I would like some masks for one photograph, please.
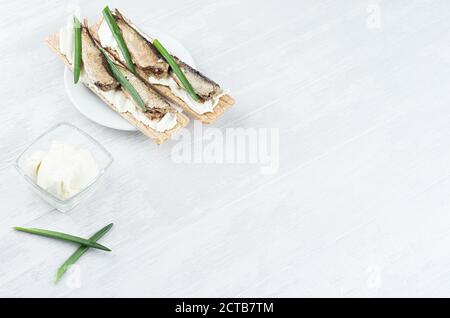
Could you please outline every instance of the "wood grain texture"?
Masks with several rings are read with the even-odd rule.
[[[88,121],[72,106],[64,90],[62,65],[42,41],[65,22],[66,7],[59,1],[1,1],[0,8],[8,13],[0,22],[1,107],[0,180],[1,205],[0,232],[0,296],[82,297],[157,296],[450,296],[450,256],[447,251],[450,241],[450,95],[447,88],[450,75],[449,1],[362,1],[350,0],[293,1],[219,0],[162,1],[158,7],[149,2],[110,1],[108,6],[121,8],[139,27],[154,26],[174,35],[190,50],[199,69],[231,91],[237,103],[212,125],[224,131],[229,127],[279,128],[280,166],[277,174],[264,175],[257,164],[176,164],[170,159],[175,140],[156,146],[139,133],[115,131]],[[60,121],[68,121],[91,134],[111,152],[115,160],[103,185],[92,199],[67,214],[58,213],[31,192],[12,167],[15,158],[39,134]],[[99,251],[88,251],[78,263],[79,267],[56,286],[51,283],[57,268],[73,251],[73,246],[12,232],[11,226],[43,227],[88,236],[112,221],[116,226],[100,241],[114,250],[107,255]],[[83,16],[95,22],[100,15],[102,2],[80,1]],[[79,286],[69,279],[80,275]]]

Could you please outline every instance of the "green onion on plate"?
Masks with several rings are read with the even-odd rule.
[[[117,24],[115,19],[112,14],[108,6],[106,6],[102,11],[104,18],[106,21],[115,39],[124,58],[128,68],[133,74],[137,74],[136,73],[135,67],[132,61],[131,56],[128,49],[123,37],[122,33]]]
[[[122,73],[116,65],[108,56],[106,52],[102,49],[101,50],[106,59],[111,71],[113,75],[116,79],[122,86],[131,96],[138,106],[146,113],[147,109],[144,102],[137,91],[131,84],[126,77]]]
[[[81,26],[80,22],[76,16],[75,15],[73,19],[74,23],[74,72],[73,70],[74,78],[74,84],[78,83],[80,77],[81,67],[81,52],[82,48],[81,39]]]
[[[198,101],[196,102],[201,101],[199,97],[195,92],[192,86],[188,80],[187,79],[184,73],[183,73],[173,57],[164,47],[157,39],[153,39],[153,44],[159,52],[164,58],[170,66],[182,84],[193,100]]]

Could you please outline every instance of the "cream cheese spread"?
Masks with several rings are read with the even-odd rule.
[[[80,192],[93,182],[99,173],[97,164],[89,150],[82,149],[78,149],[68,144],[62,143],[57,141],[53,141],[48,152],[40,151],[32,154],[27,161],[27,170],[28,176],[34,180],[38,186],[61,199],[67,199]]]

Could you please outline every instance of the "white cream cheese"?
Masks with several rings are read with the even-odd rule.
[[[195,102],[190,96],[184,89],[179,87],[175,81],[170,77],[170,76],[164,77],[166,78],[158,79],[153,77],[149,77],[148,81],[152,84],[158,84],[163,85],[169,87],[172,93],[176,96],[181,99],[194,111],[199,114],[203,114],[208,112],[212,112],[219,102],[220,97],[226,94],[224,92],[203,103]],[[104,19],[100,25],[98,32],[99,40],[103,47],[109,48],[117,52],[118,52],[119,56],[122,61],[125,61],[122,54],[108,25]],[[144,38],[151,42],[151,39],[147,35],[143,33],[132,24],[130,25],[137,30]]]
[[[153,120],[149,118],[120,90],[103,91],[99,89],[92,83],[91,83],[82,70],[80,80],[88,85],[98,94],[110,102],[119,112],[124,113],[128,112],[134,116],[139,121],[148,127],[160,132],[165,132],[175,127],[177,123],[177,119],[176,114],[168,113],[159,121]],[[73,24],[72,19],[68,19],[66,26],[60,29],[59,36],[60,50],[63,55],[65,55],[68,60],[72,65],[73,61],[73,43],[74,39],[73,30]],[[101,24],[105,25],[112,37],[112,35],[106,22]],[[111,42],[116,43],[113,37]],[[103,33],[107,33],[104,30]]]
[[[114,104],[117,110],[122,113],[128,113],[132,114],[135,119],[141,122],[145,125],[159,132],[164,132],[173,128],[177,123],[177,118],[176,114],[172,113],[168,113],[163,116],[159,121],[152,120],[145,115],[123,92],[119,90],[103,91],[97,90],[99,94],[101,94],[105,96],[107,100],[113,101]]]
[[[25,173],[34,181],[36,181],[36,179],[39,167],[43,157],[45,156],[45,152],[43,151],[38,151],[33,153],[32,153],[30,157],[28,157],[26,162],[25,169]]]
[[[68,16],[66,24],[60,29],[59,34],[59,44],[61,53],[65,55],[70,64],[73,64],[74,47],[74,37],[73,18],[69,17]]]
[[[104,48],[108,48],[112,49],[117,52],[118,52],[120,60],[125,62],[125,60],[120,49],[119,48],[117,43],[106,21],[103,19],[98,30],[97,34],[101,44]]]
[[[88,150],[75,148],[71,145],[53,141],[48,152],[39,151],[33,154],[28,158],[27,169],[30,177],[35,181],[37,185],[61,199],[67,199],[80,192],[95,180],[99,172],[97,164],[92,155]]]

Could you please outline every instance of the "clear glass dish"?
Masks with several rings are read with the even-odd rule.
[[[113,159],[112,155],[96,140],[80,129],[68,123],[60,123],[44,133],[31,143],[19,156],[15,162],[15,167],[20,174],[38,195],[56,209],[62,212],[66,212],[72,209],[80,203],[88,198],[95,190],[101,182],[106,172],[112,163]],[[49,151],[52,141],[63,141],[77,148],[89,150],[97,163],[99,172],[96,178],[86,187],[76,194],[66,199],[61,199],[37,185],[33,178],[27,174],[27,160],[32,154],[38,151]]]

